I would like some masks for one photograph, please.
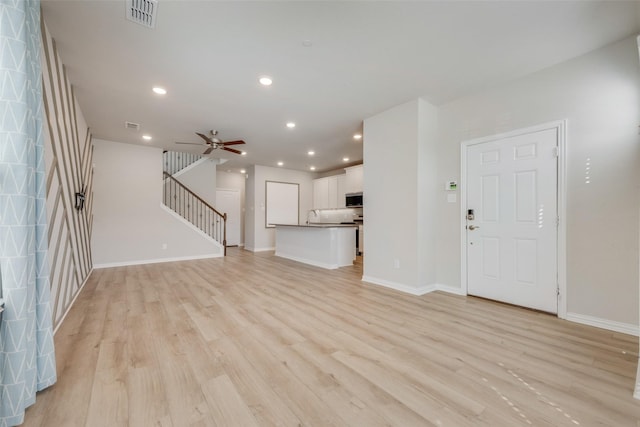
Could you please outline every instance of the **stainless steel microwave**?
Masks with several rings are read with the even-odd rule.
[[[345,206],[348,207],[362,207],[363,205],[363,193],[361,192],[356,192],[354,193],[346,193],[345,196],[346,200],[345,201]]]

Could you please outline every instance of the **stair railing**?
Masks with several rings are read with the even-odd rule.
[[[201,155],[183,152],[168,151],[164,150],[163,153],[163,171],[173,175],[194,163],[204,157]]]
[[[181,216],[210,237],[223,245],[225,257],[226,255],[226,227],[227,215],[219,212],[175,178],[166,172],[163,172],[164,181],[163,202],[165,205]]]

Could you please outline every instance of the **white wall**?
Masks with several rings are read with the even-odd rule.
[[[315,175],[311,173],[286,169],[255,165],[247,170],[248,178],[246,184],[245,244],[246,249],[253,251],[273,250],[275,246],[275,228],[265,228],[265,195],[266,181],[273,181],[293,183],[299,183],[299,222],[305,223],[308,211],[312,209],[312,195],[313,187],[312,182]]]
[[[363,280],[415,293],[424,293],[435,281],[435,212],[434,208],[435,182],[435,141],[437,117],[437,109],[422,100],[415,100],[391,109],[364,121],[364,189],[365,198],[364,217],[365,251]]]
[[[245,249],[255,250],[255,218],[256,214],[255,209],[255,195],[256,191],[255,180],[255,166],[251,166],[247,168],[247,177],[245,189],[245,216],[244,237]]]
[[[94,140],[94,212],[92,236],[92,253],[95,266],[124,265],[163,260],[198,258],[222,255],[220,248],[203,237],[201,233],[186,225],[161,208],[162,196],[162,149],[100,140]],[[167,245],[167,249],[162,249],[163,244]]]
[[[223,172],[218,170],[217,175],[217,189],[224,189],[239,190],[240,192],[241,213],[240,224],[240,244],[244,246],[245,226],[245,200],[246,196],[245,192],[246,182],[247,181],[246,174]]]
[[[418,215],[417,219],[418,239],[419,283],[423,286],[437,284],[436,269],[436,248],[437,223],[434,219],[437,215],[437,197],[444,184],[437,181],[437,168],[438,164],[437,153],[437,143],[438,109],[420,98],[419,102],[418,121],[419,130],[418,135],[418,203]]]
[[[438,183],[460,178],[460,143],[465,140],[562,119],[568,119],[567,244],[567,291],[568,313],[625,324],[638,327],[638,188],[640,165],[640,141],[638,135],[639,104],[638,53],[635,36],[583,56],[482,93],[455,101],[439,108]],[[438,201],[437,282],[456,287],[460,287],[460,239],[461,225],[460,204],[446,203],[446,193],[441,190]],[[591,161],[590,184],[585,184],[585,165],[587,158]]]
[[[179,174],[177,178],[180,182],[205,201],[215,208],[217,180],[217,159],[204,158],[195,163],[192,167],[186,168],[184,172]]]

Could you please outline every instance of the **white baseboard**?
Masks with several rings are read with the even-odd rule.
[[[640,336],[640,329],[639,325],[618,322],[591,316],[574,313],[567,313],[565,320],[596,327],[612,331],[636,336]],[[462,289],[462,288],[439,284],[435,284],[435,290],[442,291],[458,295],[466,295]],[[640,381],[637,387],[638,399],[640,399]]]
[[[373,277],[369,276],[363,276],[361,280],[364,282],[389,288],[413,295],[420,296],[436,290],[435,285],[429,285],[417,287],[413,287],[403,284]]]
[[[566,320],[587,325],[635,336],[639,336],[640,329],[638,325],[619,322],[609,320],[586,315],[567,312]]]
[[[435,291],[441,291],[457,295],[466,295],[462,288],[439,284],[421,286],[416,288],[399,283],[389,281],[368,276],[363,276],[362,281],[376,285],[382,286],[418,296],[426,294]],[[566,320],[612,331],[636,336],[640,336],[640,325],[624,323],[575,313],[567,313]],[[635,394],[636,398],[640,399],[640,366],[639,368],[639,378]]]
[[[94,265],[89,272],[70,303],[53,332],[53,335],[55,335],[64,322],[65,319],[70,310],[74,305],[79,295],[91,276],[95,267]]]
[[[635,399],[640,399],[640,359],[639,357],[638,364],[636,380],[636,383],[634,393],[633,395]]]
[[[365,282],[386,287],[414,295],[420,296],[435,291],[440,291],[457,295],[467,296],[466,294],[460,287],[456,287],[440,284],[424,285],[416,288],[399,283],[368,276],[363,276],[361,280]]]
[[[253,252],[258,252],[275,251],[275,247],[257,248],[246,246],[245,245],[244,249]]]
[[[319,267],[327,269],[336,269],[344,266],[336,264],[329,264],[303,258],[280,254],[279,255],[276,251],[275,255],[279,257],[310,265]]]
[[[182,261],[196,260],[201,259],[220,258],[224,256],[222,253],[220,254],[213,254],[190,256],[176,257],[172,257],[156,259],[137,260],[120,262],[97,264],[94,265],[94,269],[99,269],[117,267],[139,265],[160,263]]]
[[[456,287],[447,285],[439,284],[435,284],[435,290],[457,295],[466,296],[467,294],[463,290],[461,287]]]

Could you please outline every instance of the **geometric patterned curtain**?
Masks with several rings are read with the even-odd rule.
[[[1,296],[5,303],[5,310],[0,316],[0,427],[17,425],[23,422],[25,408],[35,402],[36,392],[56,383],[56,373],[53,340],[47,255],[47,238],[43,133],[42,78],[40,56],[41,43],[40,28],[40,0],[0,0],[0,254]]]

